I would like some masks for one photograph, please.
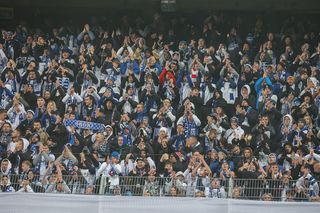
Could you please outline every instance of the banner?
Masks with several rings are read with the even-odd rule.
[[[139,197],[117,196],[78,195],[30,193],[0,193],[1,207],[0,212],[7,213],[55,213],[59,212],[78,213],[127,213],[161,213],[165,212],[184,213],[206,212],[215,213],[269,213],[273,212],[278,213],[298,213],[305,212],[312,213],[319,212],[320,203],[300,202],[269,202],[245,200],[219,199],[197,198],[162,197]]]
[[[89,122],[78,120],[66,120],[65,123],[66,126],[73,126],[79,129],[87,129],[99,131],[103,131],[105,130],[105,126],[103,124],[99,123]]]

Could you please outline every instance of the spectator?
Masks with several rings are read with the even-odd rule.
[[[319,50],[318,35],[310,21],[306,22],[303,30],[299,24],[290,21],[290,31],[284,23],[282,30],[275,25],[272,30],[263,31],[270,21],[262,22],[259,18],[252,27],[249,21],[232,20],[222,14],[201,22],[202,16],[181,19],[178,14],[170,26],[167,17],[157,15],[150,23],[140,23],[133,15],[130,23],[125,16],[120,24],[114,19],[112,25],[95,20],[77,29],[77,24],[62,23],[56,22],[57,27],[29,25],[13,32],[3,29],[3,37],[0,41],[0,66],[2,70],[0,77],[0,147],[1,175],[8,175],[16,192],[24,180],[22,190],[61,193],[85,193],[119,195],[155,195],[225,197],[221,191],[233,188],[231,182],[236,178],[234,197],[253,198],[267,200],[317,199],[319,195],[316,183],[319,179],[320,128]],[[249,32],[242,26],[245,22],[254,31]],[[219,181],[208,181],[211,177],[223,179]],[[95,179],[97,174],[105,174],[106,177]],[[111,168],[116,168],[116,174],[109,174]],[[11,186],[6,182],[2,187],[6,189]],[[29,175],[29,183],[24,178]],[[216,195],[209,195],[210,190]],[[297,189],[291,184],[296,183]]]
[[[220,186],[220,181],[217,179],[213,179],[211,182],[211,183],[210,187],[206,187],[205,192],[205,196],[208,198],[226,198],[227,196],[227,194],[223,186]]]
[[[1,180],[0,188],[1,192],[15,192],[15,190],[11,185],[10,180],[8,176],[9,175],[2,175]]]

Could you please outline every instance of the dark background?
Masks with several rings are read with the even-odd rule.
[[[163,10],[166,6],[161,4],[161,0],[49,0],[0,0],[0,8],[10,8],[13,12],[13,19],[0,19],[0,27],[6,27],[14,24],[18,24],[21,20],[37,25],[43,24],[48,18],[60,23],[69,19],[72,19],[80,24],[87,22],[92,16],[101,17],[105,17],[105,19],[119,19],[123,14],[133,17],[139,16],[148,21],[155,12],[160,12],[168,18],[180,16],[188,17],[196,20],[201,20],[209,14],[223,11],[223,13],[230,17],[237,17],[239,14],[245,21],[250,20],[255,21],[258,17],[264,19],[268,19],[277,26],[277,20],[293,16],[297,19],[305,19],[320,22],[320,0],[176,0],[176,4],[172,5],[169,9],[173,9],[171,13]]]

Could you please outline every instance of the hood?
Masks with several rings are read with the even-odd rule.
[[[293,123],[293,117],[289,114],[287,114],[282,117],[282,122],[284,125],[284,118],[287,117],[290,119],[289,127],[291,127]]]
[[[28,140],[24,138],[22,138],[23,142],[23,148],[22,152],[26,152],[29,145],[30,144]]]
[[[248,92],[248,95],[250,95],[251,91],[251,89],[249,85],[244,85],[241,89],[241,94],[243,97],[242,90],[244,88],[246,88]]]
[[[314,77],[310,77],[308,80],[312,82],[315,86],[318,86],[319,81]]]
[[[9,171],[11,170],[12,166],[11,162],[6,158],[1,161],[7,160],[8,162],[8,166],[6,170],[7,171],[3,171],[1,167],[0,168],[2,174],[4,175],[8,175]]]

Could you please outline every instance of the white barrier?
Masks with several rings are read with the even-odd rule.
[[[154,197],[135,197],[113,196],[81,195],[49,194],[33,193],[35,194],[13,193],[0,193],[0,212],[11,213],[56,213],[60,212],[73,213],[106,213],[110,212],[123,213],[149,213],[166,212],[185,213],[189,212],[200,213],[206,212],[233,213],[257,213],[286,212],[295,213],[308,212],[312,213],[319,212],[320,207],[320,203],[292,202],[270,202],[243,200],[223,199],[191,198]]]

